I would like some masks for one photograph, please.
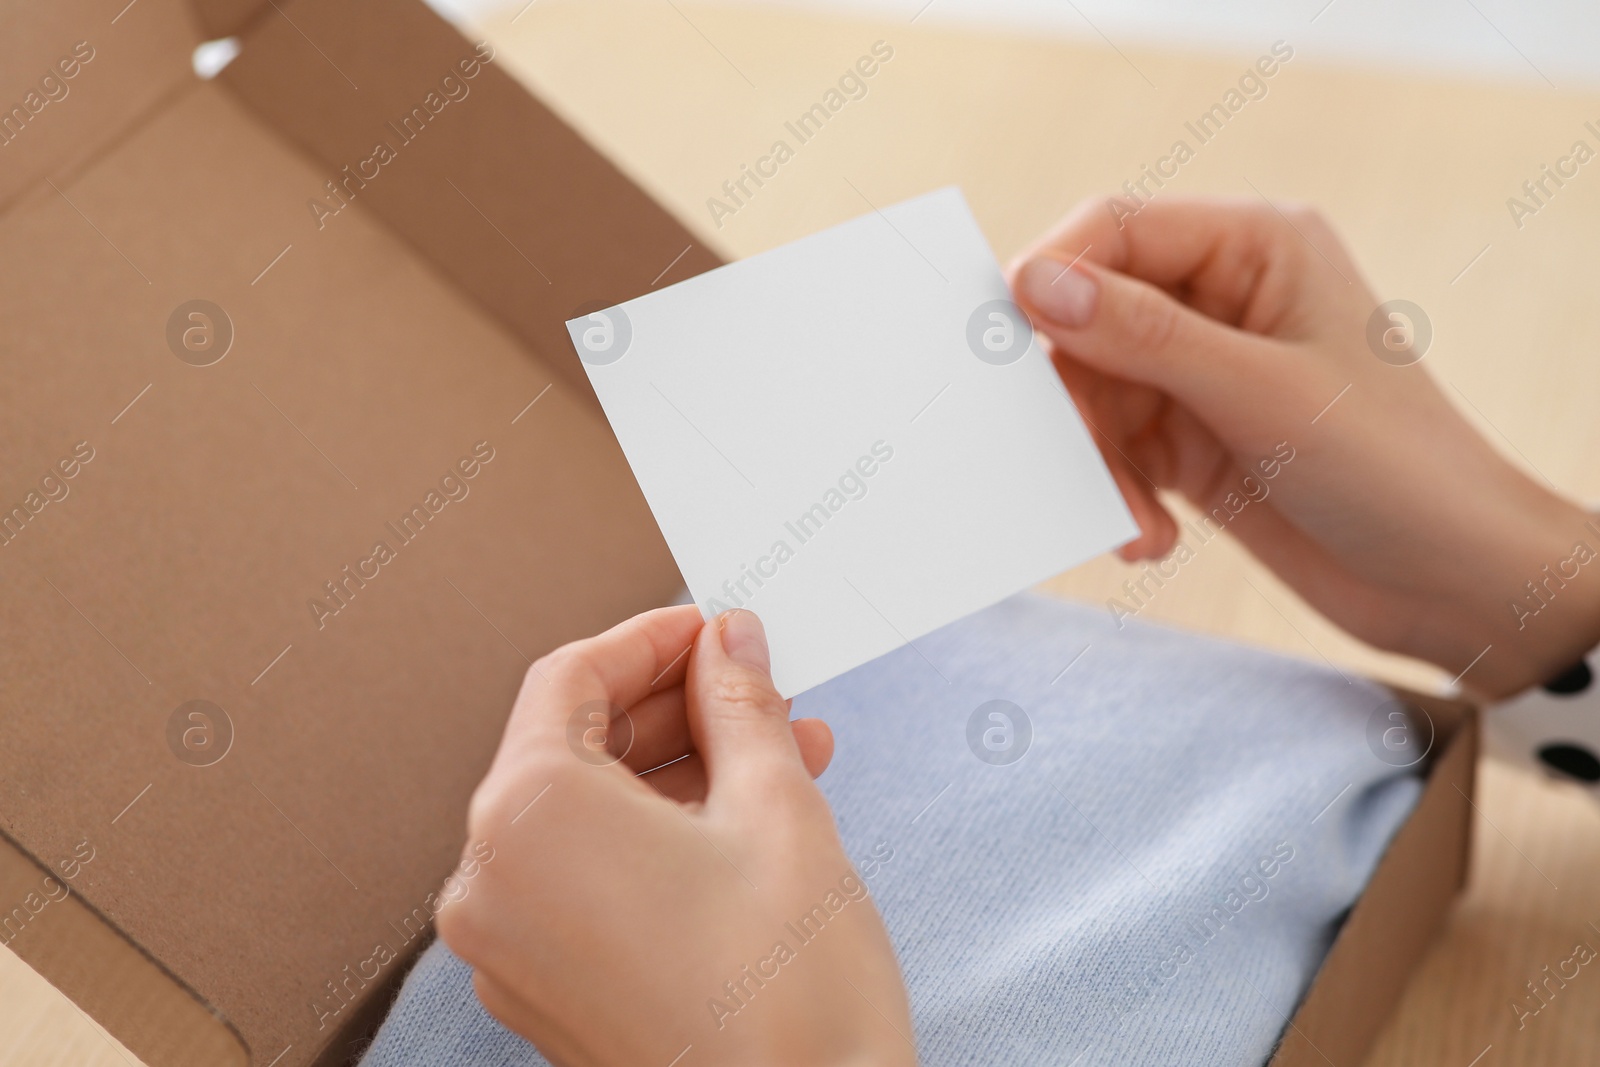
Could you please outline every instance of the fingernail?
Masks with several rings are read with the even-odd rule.
[[[723,649],[729,658],[740,665],[770,673],[770,656],[763,626],[756,614],[748,610],[736,609],[720,615],[719,626]]]
[[[1042,258],[1029,261],[1020,271],[1019,284],[1027,300],[1045,317],[1068,328],[1081,329],[1090,324],[1097,306],[1098,285],[1089,275],[1052,259]]]

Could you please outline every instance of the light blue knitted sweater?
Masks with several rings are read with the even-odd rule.
[[[1022,595],[937,632],[796,699],[795,714],[824,717],[836,733],[838,755],[822,781],[844,838],[889,927],[909,986],[921,1062],[931,1065],[1054,1064],[1260,1065],[1266,1062],[1346,913],[1420,792],[1417,778],[1378,759],[1366,744],[1366,725],[1385,693],[1321,668],[1223,642],[1134,623],[1119,629],[1103,611]],[[414,969],[362,1067],[524,1067],[545,1062],[531,1046],[493,1023],[472,995],[469,969],[437,943]]]

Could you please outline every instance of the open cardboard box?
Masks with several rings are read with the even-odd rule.
[[[719,260],[473,45],[414,0],[67,0],[12,10],[0,23],[6,113],[0,116],[0,341],[10,365],[0,403],[0,569],[7,629],[0,651],[0,939],[150,1064],[337,1064],[357,1053],[425,939],[433,894],[457,860],[465,809],[530,657],[670,598],[682,583],[566,339],[565,319],[716,266]],[[1294,1018],[1273,1064],[1358,1064],[1465,876],[1477,728],[1465,708],[1417,697],[1438,729],[1429,783]],[[196,78],[190,56],[201,41],[237,36],[241,54],[213,81]]]

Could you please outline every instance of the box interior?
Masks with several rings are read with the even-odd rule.
[[[4,69],[48,74],[83,41],[92,49],[60,97],[12,122],[0,172],[0,242],[28,252],[0,261],[0,349],[13,366],[0,423],[0,505],[24,502],[63,458],[90,452],[60,497],[20,520],[0,551],[9,640],[1,645],[0,892],[19,901],[52,878],[72,891],[31,918],[7,943],[149,1064],[341,1063],[375,1023],[422,937],[408,923],[457,859],[466,800],[485,768],[529,657],[673,597],[680,579],[566,341],[563,319],[715,266],[718,259],[489,60],[468,80],[459,64],[480,54],[420,3],[141,0],[137,5],[76,1],[0,16]],[[1343,928],[1273,1064],[1357,1061],[1463,877],[1475,733],[1461,710],[1416,698],[1441,729],[1426,795]],[[174,712],[191,699],[222,707],[232,728],[226,756],[205,767],[181,761],[168,740]],[[168,332],[175,309],[200,298],[222,308],[233,340],[221,361],[197,367],[176,355]],[[202,39],[238,35],[241,55],[213,82],[196,79],[189,58]],[[389,531],[449,475],[464,488],[406,541]],[[395,555],[368,580],[347,577],[382,539]],[[394,149],[390,161],[362,171],[380,140]],[[394,127],[423,107],[410,141]],[[393,956],[369,975],[380,942]]]
[[[29,255],[6,257],[0,303],[12,365],[0,439],[9,472],[50,472],[63,457],[84,456],[62,496],[14,523],[0,562],[11,635],[0,652],[8,709],[0,719],[0,803],[8,884],[40,879],[86,841],[94,856],[68,884],[73,893],[7,943],[150,1063],[336,1062],[422,940],[415,917],[458,857],[465,810],[531,657],[671,598],[682,583],[570,350],[561,323],[577,306],[644,291],[676,256],[675,276],[714,265],[714,257],[489,61],[469,80],[456,65],[475,49],[419,3],[279,4],[243,22],[240,58],[215,82],[196,79],[189,56],[204,35],[181,0],[145,0],[117,15],[95,2],[12,16],[5,69],[48,71],[81,40],[95,53],[8,145],[0,241]],[[420,134],[321,227],[307,204],[389,133],[379,115],[403,116],[451,75],[470,92],[430,116]],[[174,310],[196,298],[219,306],[233,339],[219,362],[192,366],[168,339]],[[208,767],[182,762],[169,740],[171,718],[193,699],[224,709],[232,745]],[[8,508],[41,487],[11,473],[0,489]],[[123,969],[78,964],[122,941]]]

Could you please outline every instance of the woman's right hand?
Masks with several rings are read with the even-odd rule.
[[[868,888],[845,853],[826,801],[812,780],[831,755],[831,735],[815,719],[790,723],[788,705],[773,686],[764,628],[749,610],[734,610],[703,624],[697,607],[651,611],[547,655],[529,671],[491,769],[474,794],[469,816],[471,883],[461,885],[438,917],[439,936],[475,970],[474,987],[487,1010],[562,1067],[808,1065],[915,1066],[908,1002],[895,954]]]
[[[1549,678],[1600,642],[1600,564],[1586,565],[1600,549],[1600,534],[1583,511],[1504,459],[1466,422],[1423,367],[1380,360],[1366,338],[1378,303],[1332,229],[1314,212],[1253,201],[1172,198],[1115,217],[1104,200],[1087,201],[1013,263],[1010,274],[1017,299],[1049,342],[1056,365],[1091,427],[1143,532],[1121,552],[1129,560],[1162,557],[1175,548],[1179,530],[1156,490],[1176,490],[1203,513],[1228,516],[1227,529],[1319,611],[1368,644],[1435,663],[1481,695],[1498,698]]]

